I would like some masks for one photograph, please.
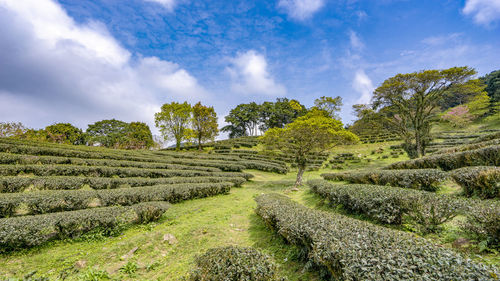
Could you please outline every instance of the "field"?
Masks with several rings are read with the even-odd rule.
[[[453,256],[473,259],[464,263],[470,272],[490,272],[488,277],[495,281],[495,267],[500,266],[497,237],[487,234],[480,237],[464,231],[460,226],[471,218],[467,211],[498,212],[498,173],[492,166],[499,166],[497,138],[477,141],[470,149],[463,147],[462,151],[444,152],[446,159],[453,159],[454,167],[444,166],[439,149],[457,149],[473,140],[496,133],[491,131],[474,133],[448,133],[442,128],[441,139],[436,140],[434,158],[425,163],[433,167],[421,167],[412,162],[394,163],[409,160],[393,138],[354,145],[336,147],[328,157],[317,155],[303,178],[309,184],[292,191],[296,169],[285,165],[283,156],[258,154],[259,146],[236,147],[226,144],[205,148],[205,153],[162,151],[135,152],[84,147],[28,143],[6,139],[0,141],[0,212],[0,230],[12,229],[35,237],[29,240],[1,233],[0,279],[19,280],[114,280],[177,280],[188,275],[194,265],[195,257],[211,248],[228,245],[251,246],[270,256],[278,266],[278,274],[292,280],[321,280],[327,276],[324,265],[331,260],[314,259],[317,249],[309,248],[310,257],[303,260],[305,242],[298,243],[291,232],[276,232],[276,228],[287,229],[286,221],[273,229],[268,226],[280,220],[279,208],[290,208],[285,200],[281,207],[271,206],[275,195],[261,196],[272,193],[284,195],[300,205],[290,207],[305,212],[313,218],[324,216],[354,225],[366,225],[382,235],[392,231],[430,251],[433,256],[448,256],[448,248]],[[61,225],[61,221],[56,222],[58,233],[47,235],[46,228],[34,233],[22,229],[15,219],[30,218],[37,222],[43,217],[70,212],[93,211],[113,207],[122,209],[128,215],[125,221],[88,225],[77,222]],[[453,169],[471,169],[470,166],[490,166],[485,171],[494,175],[483,179],[492,181],[493,191],[478,189],[471,180],[454,180]],[[389,201],[401,207],[398,219],[388,219],[384,203]],[[432,177],[427,171],[423,178],[436,181],[418,181],[422,168],[440,171]],[[393,241],[393,247],[413,247],[412,243]],[[473,167],[468,173],[473,176],[484,171]],[[492,210],[481,207],[485,202],[493,204]],[[410,207],[407,197],[419,203]],[[450,215],[449,210],[455,204],[458,210]],[[271,212],[277,221],[265,219]],[[472,158],[459,155],[476,152]],[[430,207],[438,213],[430,216],[428,211]],[[165,206],[157,206],[157,201],[168,202]],[[360,192],[348,193],[359,185]],[[466,198],[463,185],[470,190]],[[382,173],[390,173],[385,182]],[[139,204],[145,204],[146,208],[134,208]],[[340,253],[349,257],[354,252]],[[448,135],[459,141],[449,141]],[[443,219],[438,224],[431,219]],[[311,239],[321,239],[313,233]],[[422,269],[429,263],[424,259]],[[489,269],[478,269],[480,264]],[[456,276],[452,271],[443,273]],[[384,169],[392,165],[397,169]],[[30,221],[28,227],[36,224]]]

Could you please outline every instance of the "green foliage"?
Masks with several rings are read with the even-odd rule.
[[[338,96],[334,98],[332,97],[322,96],[314,101],[314,103],[315,107],[328,113],[328,115],[332,118],[339,120],[340,118],[338,114],[340,111],[343,104],[342,99],[340,96]]]
[[[266,223],[273,228],[290,243],[299,246],[306,252],[305,256],[329,276],[327,280],[495,280],[498,275],[497,269],[475,263],[450,250],[434,245],[422,238],[417,238],[411,234],[382,227],[336,214],[312,210],[292,201],[284,196],[276,194],[265,194],[256,198],[257,204],[256,212]]]
[[[78,128],[69,123],[57,123],[44,128],[47,135],[47,140],[50,142],[70,144],[78,145],[85,144],[85,136],[81,129]]]
[[[133,205],[129,207],[107,207],[47,214],[0,219],[0,252],[6,252],[18,249],[38,246],[51,240],[69,238],[74,238],[93,230],[100,229],[108,233],[115,228],[134,223],[140,223],[144,216],[141,212],[145,210],[142,208],[135,209]],[[165,202],[159,203],[153,202],[151,208],[158,208],[160,212],[164,212],[169,208],[169,204]]]
[[[229,137],[232,138],[244,136],[249,136],[256,135],[258,127],[259,122],[261,106],[254,102],[246,104],[240,104],[230,111],[230,112],[225,118],[225,122],[230,124],[220,129],[225,132],[229,132]]]
[[[416,159],[394,163],[388,166],[387,169],[416,169],[439,168],[446,170],[451,170],[469,166],[500,166],[500,145],[492,145],[486,147],[458,152],[452,153],[443,153],[435,155],[430,155],[417,159]]]
[[[482,200],[480,201],[473,201],[470,206],[466,214],[467,220],[461,225],[462,229],[475,235],[479,241],[486,241],[488,245],[494,248],[500,248],[500,205],[499,201]]]
[[[491,102],[494,103],[500,102],[500,70],[496,70],[483,77],[480,78],[482,82],[486,85],[485,91],[487,92],[489,97],[491,98]]]
[[[467,167],[461,168],[451,171],[451,177],[462,187],[464,195],[469,197],[473,196],[477,196],[484,199],[489,198],[500,198],[500,167],[490,166],[478,166],[476,167]]]
[[[337,180],[346,181],[354,183],[397,186],[401,187],[431,191],[436,191],[440,183],[446,179],[448,175],[446,173],[436,169],[409,169],[405,170],[382,170],[360,171],[333,173],[325,173],[320,175],[327,180]]]
[[[0,138],[7,137],[17,137],[23,134],[26,130],[26,129],[22,123],[18,122],[0,122]]]
[[[192,109],[191,105],[186,102],[182,103],[173,102],[169,104],[167,103],[161,106],[161,111],[155,114],[155,124],[160,130],[165,140],[169,140],[172,139],[176,141],[176,148],[179,149],[182,141],[188,139],[191,134],[189,127],[191,123],[192,119]]]
[[[394,224],[401,224],[405,216],[415,223],[422,233],[438,231],[440,225],[450,220],[457,215],[463,210],[463,203],[451,197],[423,191],[403,189],[396,187],[374,185],[332,184],[323,180],[311,180],[307,182],[313,192],[328,200],[330,205],[340,205],[346,210],[353,213],[360,213],[383,223]]]
[[[95,281],[110,280],[109,274],[104,270],[100,270],[95,268],[89,268],[82,273],[81,273],[78,280],[83,281]]]
[[[181,201],[218,195],[219,194],[227,194],[233,185],[231,182],[221,182],[217,183],[196,183],[146,186],[127,188],[92,190],[87,189],[73,190],[43,191],[23,193],[6,193],[0,194],[0,217],[10,217],[16,215],[20,209],[23,215],[34,214],[40,214],[64,211],[69,211],[97,207],[101,207],[117,205],[127,206],[143,202],[156,201],[164,201],[172,203],[176,203]]]
[[[210,249],[202,255],[196,258],[196,267],[191,273],[188,280],[197,281],[272,281],[285,280],[277,276],[276,269],[276,265],[271,261],[270,257],[250,247],[244,247],[228,246],[224,247]]]
[[[218,133],[218,123],[217,115],[213,107],[209,107],[201,105],[201,102],[199,102],[193,106],[193,119],[192,121],[194,134],[195,138],[198,142],[198,147],[200,151],[202,148],[202,143],[209,140],[213,140]]]
[[[471,115],[476,119],[481,117],[485,115],[488,112],[490,103],[490,98],[485,91],[482,91],[473,98],[466,105],[470,110]]]
[[[155,143],[154,143],[152,134],[150,129],[148,125],[142,122],[132,122],[127,126],[126,133],[125,142],[122,146],[123,148],[132,149],[141,149],[153,147]]]
[[[467,67],[453,67],[453,68],[442,70],[428,70],[406,74],[399,74],[384,81],[381,86],[375,90],[373,98],[373,104],[375,108],[386,107],[390,109],[387,114],[392,122],[396,133],[402,138],[405,143],[403,147],[411,158],[422,157],[425,153],[425,149],[431,138],[430,132],[437,108],[447,90],[451,87],[467,87],[467,83],[476,72],[474,69]]]
[[[336,145],[341,144],[350,143],[358,141],[357,136],[350,132],[344,129],[341,122],[331,118],[323,111],[315,111],[310,112],[304,116],[298,118],[284,128],[273,128],[267,131],[261,140],[268,150],[278,149],[286,155],[290,155],[299,169],[295,186],[302,184],[302,175],[312,154],[326,151]]]
[[[134,276],[138,269],[138,264],[132,261],[128,261],[126,264],[121,267],[120,267],[119,271],[128,275],[132,277],[133,276]]]
[[[104,147],[113,148],[119,148],[120,144],[124,142],[124,138],[126,134],[128,124],[122,121],[114,119],[109,120],[104,120],[93,123],[88,125],[86,132],[89,138],[89,144],[97,143]]]

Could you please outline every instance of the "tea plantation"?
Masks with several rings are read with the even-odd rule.
[[[200,152],[197,147],[183,146],[181,151],[165,150],[124,150],[46,143],[0,138],[0,280],[224,280],[224,276],[233,280],[363,280],[499,280],[500,257],[500,132],[493,130],[469,132],[440,132],[428,155],[411,161],[402,151],[399,140],[392,135],[362,136],[360,144],[338,146],[329,153],[310,155],[304,185],[297,190],[292,188],[296,171],[286,154],[264,152],[256,138],[248,137],[207,143]]]

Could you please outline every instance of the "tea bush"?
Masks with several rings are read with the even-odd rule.
[[[434,245],[422,238],[417,238],[411,234],[389,229],[353,219],[340,215],[310,209],[292,201],[283,195],[273,194],[265,194],[256,198],[257,204],[256,212],[267,224],[273,228],[290,243],[301,247],[307,254],[308,259],[329,274],[330,280],[496,280],[499,273],[497,269],[473,262],[450,250]]]
[[[484,199],[489,198],[500,198],[500,167],[489,166],[478,166],[476,167],[466,167],[454,170],[450,172],[451,176],[463,189],[464,195],[469,197],[473,196],[477,196]]]

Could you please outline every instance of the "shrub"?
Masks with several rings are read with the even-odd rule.
[[[226,182],[219,183],[178,184],[168,185],[156,185],[144,187],[95,190],[73,190],[45,191],[22,193],[18,193],[0,194],[0,217],[9,217],[15,215],[17,210],[24,208],[24,214],[40,214],[63,211],[69,211],[97,207],[120,205],[126,206],[136,204],[141,202],[158,201],[166,201],[172,203],[176,203],[181,201],[212,196],[219,194],[227,194],[233,184]]]
[[[380,186],[376,185],[342,184],[332,184],[323,180],[311,180],[307,182],[313,192],[329,200],[330,205],[340,205],[346,210],[350,212],[364,214],[374,219],[383,223],[394,224],[401,224],[404,216],[409,217],[418,227],[423,233],[436,231],[441,224],[452,219],[462,210],[463,206],[460,201],[445,195],[439,195],[424,191],[403,189],[396,187]]]
[[[484,199],[489,198],[500,198],[500,167],[476,166],[478,167],[465,167],[451,171],[451,176],[463,189],[464,195],[469,197],[474,196],[478,196]]]
[[[93,230],[102,229],[109,233],[114,229],[120,227],[135,223],[140,223],[143,218],[149,217],[145,212],[149,213],[153,212],[150,208],[156,209],[154,213],[164,212],[169,208],[169,204],[165,202],[148,202],[138,206],[124,207],[117,206],[47,214],[32,216],[28,216],[0,219],[0,252],[7,252],[18,249],[27,248],[40,245],[48,241],[53,240],[67,238],[74,238]]]
[[[0,193],[22,192],[27,189],[44,190],[62,190],[79,189],[86,185],[93,189],[111,189],[123,187],[129,187],[148,186],[162,184],[197,183],[201,183],[232,182],[235,186],[239,186],[247,180],[241,177],[182,177],[160,178],[142,178],[138,177],[122,178],[96,177],[55,176],[43,177],[26,177],[8,176],[6,177],[0,177]]]
[[[196,267],[190,275],[189,280],[196,281],[265,281],[284,280],[277,277],[275,264],[271,261],[270,257],[250,247],[244,247],[229,246],[210,249],[202,255],[196,258]]]
[[[413,170],[394,170],[390,171],[386,170],[360,171],[336,173],[325,173],[320,175],[327,180],[341,180],[355,183],[398,186],[408,188],[419,189],[429,191],[433,191],[437,190],[439,183],[448,177],[446,173],[436,169],[417,169]]]
[[[450,250],[436,246],[422,238],[417,238],[411,234],[389,229],[335,214],[309,209],[281,195],[275,194],[265,194],[256,198],[257,204],[256,212],[267,224],[273,228],[290,243],[301,247],[307,254],[308,259],[329,275],[331,280],[496,280],[499,273],[495,268],[473,262]]]
[[[480,200],[482,201],[477,200],[471,202],[470,206],[466,214],[467,220],[460,225],[462,229],[475,235],[481,241],[486,241],[488,245],[494,248],[498,248],[500,245],[500,201]]]
[[[394,163],[386,167],[388,169],[416,169],[439,168],[446,170],[451,170],[469,166],[500,166],[500,145],[493,145],[487,147],[459,152],[446,154],[431,155],[416,159]]]

